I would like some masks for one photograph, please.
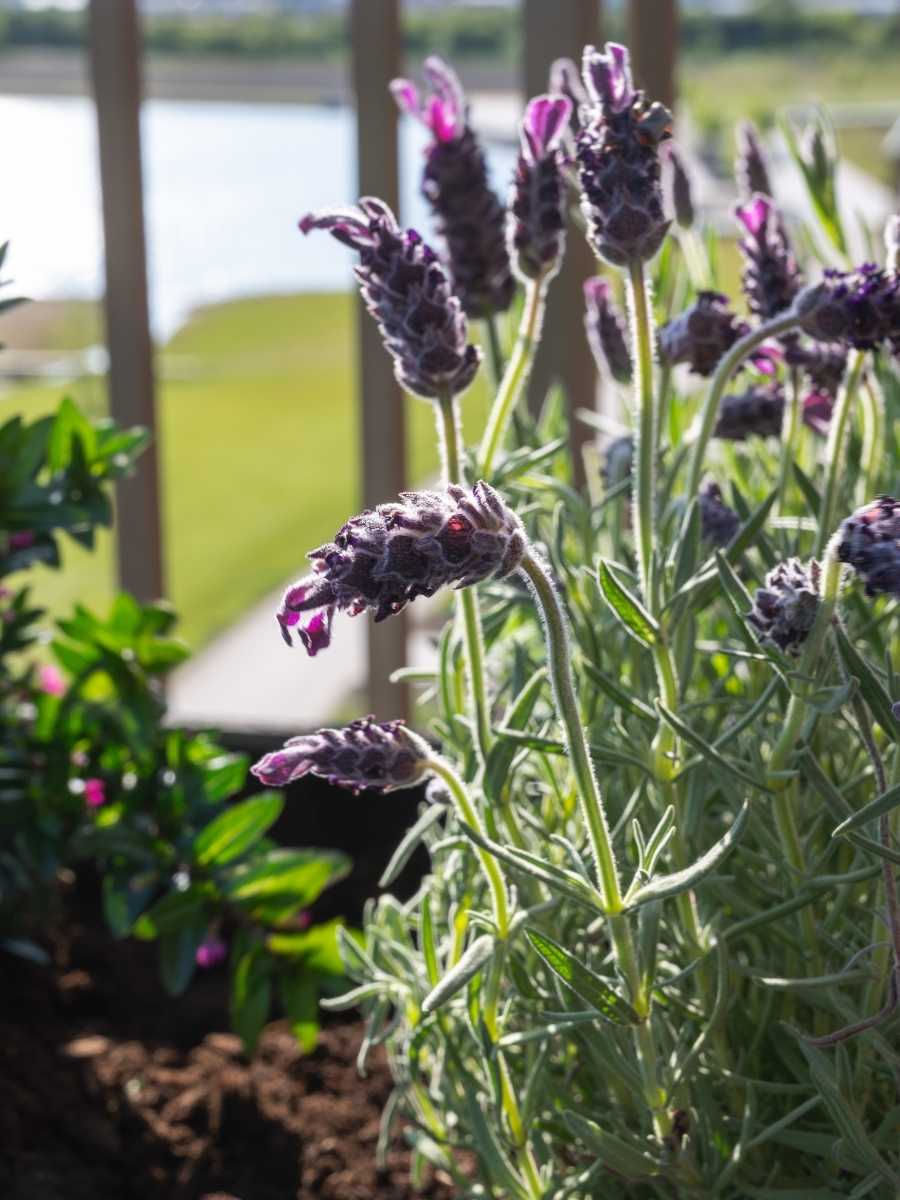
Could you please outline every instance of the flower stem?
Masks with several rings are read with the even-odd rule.
[[[861,457],[862,477],[859,482],[857,504],[862,505],[878,492],[884,453],[885,415],[885,400],[880,384],[872,371],[866,378],[863,389],[863,444]]]
[[[466,588],[456,592],[457,611],[461,613],[466,655],[467,673],[478,748],[481,759],[485,761],[492,742],[489,704],[487,694],[484,659],[484,643],[477,597],[474,589]],[[445,482],[463,482],[462,474],[459,426],[456,401],[453,396],[442,397],[437,407]]]
[[[475,806],[469,796],[464,783],[447,761],[437,755],[432,755],[428,761],[428,766],[447,786],[463,821],[483,836],[487,836],[483,824]],[[506,889],[501,871],[495,858],[485,850],[477,846],[476,851],[490,889],[492,897],[494,918],[500,940],[505,940],[509,932],[509,913]]]
[[[655,470],[656,462],[657,428],[653,389],[653,361],[652,328],[643,263],[639,261],[630,264],[628,280],[628,290],[634,346],[636,405],[637,411],[635,457],[637,472],[637,482],[632,501],[635,543],[637,548],[640,582],[645,604],[653,609],[651,578],[656,491]]]
[[[491,369],[493,387],[495,391],[499,388],[505,369],[504,357],[499,328],[498,317],[496,313],[492,313],[485,318],[484,325]]]
[[[844,468],[844,458],[850,411],[853,399],[860,381],[866,352],[855,350],[852,355],[831,419],[825,454],[826,471],[818,519],[818,530],[814,553],[816,557],[821,556],[834,523],[840,473]]]
[[[694,446],[689,471],[687,493],[690,498],[698,493],[702,476],[706,451],[714,428],[724,390],[734,373],[753,350],[768,338],[785,332],[797,324],[797,317],[792,310],[788,311],[756,328],[737,341],[719,362],[710,384],[702,412],[700,426]]]
[[[542,328],[547,278],[543,276],[528,282],[520,325],[515,346],[506,367],[491,409],[478,453],[479,474],[488,479],[501,444],[511,415],[529,378]]]

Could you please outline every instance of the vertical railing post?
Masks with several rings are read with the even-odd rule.
[[[140,137],[140,38],[135,0],[90,0],[91,65],[97,116],[105,249],[105,303],[106,339],[109,356],[109,402],[111,415],[120,425],[145,425],[155,437],[139,461],[134,477],[118,483],[116,529],[119,585],[144,602],[159,598],[164,592],[163,560],[160,527],[160,498],[157,460],[153,350],[149,324]]]
[[[530,400],[533,405],[540,404],[550,387],[558,383],[565,391],[571,422],[571,448],[576,482],[580,485],[584,480],[583,446],[593,437],[586,425],[572,416],[577,407],[594,408],[597,385],[596,369],[583,332],[583,281],[596,271],[596,262],[582,232],[570,221],[565,261],[559,276],[551,283],[543,340],[536,359],[530,387]],[[549,69],[554,59],[565,56],[580,64],[583,47],[599,39],[600,3],[595,0],[524,0],[524,89],[527,97],[547,90]]]
[[[398,114],[387,83],[401,71],[400,0],[351,0],[352,67],[357,119],[358,194],[380,196],[396,211],[399,205]],[[357,309],[357,392],[361,423],[362,498],[366,508],[394,498],[406,486],[404,399],[374,322],[359,302]],[[405,612],[377,626],[369,625],[368,658],[368,703],[372,711],[381,718],[408,715],[408,689],[389,683],[389,675],[406,662],[407,632]]]
[[[673,109],[676,97],[676,72],[678,29],[678,0],[629,0],[627,30],[636,84],[647,92],[649,99],[658,101]]]

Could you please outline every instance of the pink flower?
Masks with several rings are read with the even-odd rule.
[[[203,969],[210,969],[224,961],[227,956],[227,945],[221,938],[213,934],[209,934],[198,947],[195,954],[195,960],[198,966]]]
[[[104,805],[106,801],[105,783],[102,779],[94,777],[84,780],[84,792],[85,804],[91,808],[98,808]]]
[[[66,690],[65,680],[58,668],[51,664],[44,664],[39,667],[38,675],[39,687],[44,693],[54,696],[62,696]]]
[[[8,542],[10,550],[17,550],[30,548],[35,542],[35,534],[29,530],[10,533]]]

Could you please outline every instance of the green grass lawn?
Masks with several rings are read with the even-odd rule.
[[[354,392],[353,302],[349,293],[266,297],[235,301],[199,311],[162,351],[159,415],[164,504],[164,533],[170,598],[181,615],[181,634],[195,649],[235,619],[260,597],[305,569],[305,552],[332,536],[344,518],[359,507],[359,444]],[[63,572],[40,569],[34,574],[37,599],[56,612],[66,612],[76,600],[103,606],[114,592],[111,538],[105,534],[94,556],[67,544]],[[20,411],[34,417],[53,408],[65,389],[95,412],[103,409],[102,391],[96,380],[69,386],[23,385],[0,395],[0,420]],[[421,481],[435,471],[437,462],[430,405],[410,398],[407,405],[411,480]],[[485,417],[486,389],[480,380],[463,400],[464,421],[475,437]],[[0,339],[15,347],[17,341],[0,326]],[[65,317],[65,330],[72,329],[72,313]],[[83,315],[86,330],[93,322]]]

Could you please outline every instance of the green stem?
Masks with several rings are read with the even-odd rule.
[[[777,511],[779,515],[785,515],[785,501],[792,467],[797,455],[797,448],[802,420],[802,400],[800,382],[800,373],[796,367],[792,367],[789,376],[788,400],[789,408],[787,431],[783,440],[782,453],[777,490]]]
[[[661,368],[658,389],[658,414],[656,424],[656,431],[657,441],[656,448],[658,456],[663,441],[668,432],[669,412],[672,395],[672,368],[667,364]]]
[[[830,532],[834,528],[839,480],[845,468],[844,459],[850,412],[854,395],[860,381],[866,352],[857,350],[853,353],[833,411],[825,453],[826,472],[818,519],[818,529],[814,555],[819,558],[823,552]]]
[[[702,412],[700,427],[694,446],[689,471],[687,493],[689,497],[697,494],[703,474],[706,451],[714,429],[724,389],[737,369],[754,349],[769,338],[785,332],[797,324],[797,316],[791,310],[758,327],[737,341],[720,361],[712,378]]]
[[[880,384],[871,371],[866,379],[862,392],[863,400],[863,442],[861,458],[862,474],[858,487],[857,504],[861,506],[878,494],[884,455],[885,417],[885,403]]]
[[[464,822],[483,836],[487,836],[479,814],[469,796],[464,783],[446,760],[434,754],[428,761],[429,768],[445,782]],[[509,911],[505,883],[496,859],[478,846],[475,851],[483,869],[492,897],[494,918],[500,940],[504,942],[509,932]]]
[[[489,477],[498,451],[501,445],[510,417],[529,378],[543,322],[544,304],[547,281],[546,277],[540,277],[527,283],[524,305],[516,343],[505,370],[490,412],[478,454],[479,474],[485,478]]]
[[[492,313],[485,318],[484,323],[488,348],[488,354],[491,366],[492,381],[494,392],[498,389],[502,380],[505,368],[504,357],[498,324],[498,318],[496,313]]]
[[[655,517],[656,416],[653,393],[653,356],[651,320],[643,264],[635,261],[630,267],[628,280],[635,354],[635,386],[637,411],[635,457],[637,472],[637,484],[631,500],[641,588],[645,603],[652,609],[651,571]]]
[[[457,592],[457,611],[461,614],[466,654],[467,674],[470,692],[470,699],[480,757],[485,763],[492,741],[490,711],[486,683],[484,643],[477,597],[474,589],[466,588]],[[453,396],[442,397],[437,406],[444,478],[447,483],[463,481],[461,462],[460,435],[456,400]]]

